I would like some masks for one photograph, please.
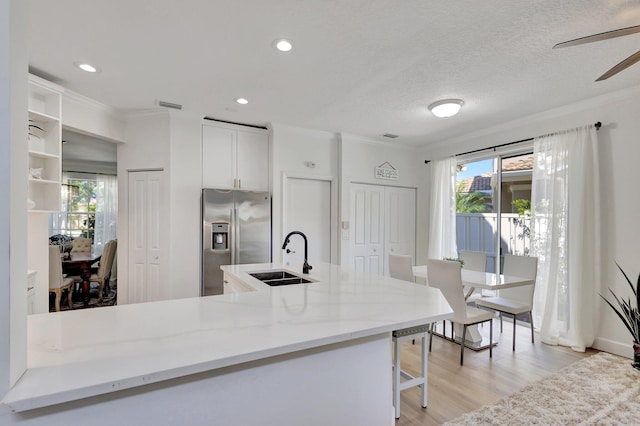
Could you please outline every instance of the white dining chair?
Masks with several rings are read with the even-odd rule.
[[[392,338],[394,349],[393,376],[393,404],[395,408],[395,416],[397,420],[400,416],[400,393],[401,391],[414,386],[419,386],[422,390],[422,407],[426,409],[427,403],[427,371],[426,334],[429,330],[430,324],[426,324],[394,331],[392,331]],[[421,377],[415,377],[402,370],[400,364],[400,342],[411,339],[415,341],[416,338],[421,338]],[[390,277],[405,281],[414,282],[414,278],[412,266],[412,257],[408,255],[402,255],[390,254],[388,260]],[[401,383],[401,377],[407,379]]]
[[[490,325],[490,342],[489,347],[490,359],[492,356],[492,347],[493,333],[492,320],[494,313],[488,311],[475,308],[467,305],[464,296],[461,275],[461,266],[459,262],[455,261],[427,259],[427,274],[429,285],[432,287],[439,288],[454,312],[454,316],[451,320],[451,322],[463,325],[463,331],[460,342],[461,346],[460,365],[463,365],[465,343],[467,327],[473,325],[489,321]],[[430,336],[429,352],[431,351],[433,332]]]
[[[413,265],[413,261],[411,256],[407,255],[389,254],[388,260],[389,268],[389,275],[393,278],[399,279],[401,280],[414,282]]]
[[[470,251],[461,251],[459,256],[463,263],[463,268],[465,269],[484,272],[486,271],[486,262],[487,256],[486,252]]]
[[[460,251],[459,257],[463,262],[463,269],[484,272],[486,271],[486,263],[487,257],[486,252],[468,251]],[[474,302],[483,295],[482,291],[478,292],[475,292],[467,298],[467,302]],[[465,286],[464,292],[465,296],[468,290]]]
[[[534,344],[534,329],[532,315],[533,295],[534,295],[538,261],[537,257],[509,255],[504,255],[503,275],[508,275],[521,277],[533,280],[533,284],[510,289],[505,289],[499,290],[498,296],[483,298],[476,300],[477,306],[488,308],[500,313],[500,331],[502,334],[503,328],[503,314],[509,314],[513,316],[513,335],[512,350],[515,351],[516,329],[516,319],[518,314],[528,313],[530,322],[531,334],[531,340]]]

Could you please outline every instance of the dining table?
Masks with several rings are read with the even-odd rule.
[[[529,285],[535,284],[535,279],[528,278],[510,275],[499,274],[492,272],[488,272],[476,271],[462,268],[461,273],[461,279],[463,286],[468,288],[465,298],[466,301],[476,289],[497,290]],[[497,342],[491,342],[486,338],[481,335],[478,329],[478,325],[468,326],[465,342],[466,347],[473,350],[483,350],[489,348],[490,345],[497,345]],[[419,265],[413,267],[413,277],[427,279],[427,265]],[[461,326],[459,330],[454,335],[461,336]]]
[[[73,252],[68,254],[70,256],[62,258],[62,263],[63,273],[70,275],[79,275],[82,280],[80,284],[81,286],[84,308],[88,307],[89,301],[91,270],[92,265],[99,261],[102,255],[91,252]]]

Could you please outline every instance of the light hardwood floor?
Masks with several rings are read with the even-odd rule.
[[[494,339],[500,343],[493,349],[493,358],[489,359],[489,350],[475,352],[466,348],[463,367],[459,365],[460,346],[451,342],[437,337],[433,337],[433,347],[428,359],[428,406],[425,410],[421,406],[421,391],[416,386],[401,392],[401,417],[396,422],[396,426],[437,425],[456,418],[464,413],[476,410],[516,391],[533,381],[537,380],[583,358],[598,353],[594,349],[583,353],[576,352],[567,347],[542,345],[536,332],[535,336],[536,344],[531,343],[530,328],[517,325],[516,351],[512,353],[512,327],[507,319],[504,324],[504,333],[499,333],[499,319],[494,319]],[[409,341],[402,344],[401,355],[402,369],[416,376],[420,367],[420,345],[418,340],[414,346]],[[489,335],[489,328],[488,324],[480,328],[482,334]]]

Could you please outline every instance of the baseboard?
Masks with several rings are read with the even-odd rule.
[[[627,342],[623,343],[600,337],[596,337],[592,346],[595,350],[596,349],[617,355],[632,359],[633,357],[633,350],[632,343]]]

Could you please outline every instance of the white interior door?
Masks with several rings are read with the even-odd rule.
[[[390,253],[396,254],[411,255],[415,265],[416,213],[416,190],[412,188],[390,187],[386,186],[385,191],[385,254],[384,258],[385,266],[384,270],[386,275],[388,275],[388,258]]]
[[[166,296],[163,287],[162,259],[163,252],[162,235],[160,228],[163,221],[162,215],[163,171],[142,171],[140,172],[129,172],[128,193],[128,251],[129,255],[128,264],[128,303],[138,303],[164,299]]]
[[[313,267],[313,262],[319,261],[330,263],[331,256],[331,180],[326,180],[286,177],[285,182],[282,239],[291,231],[300,231],[306,235],[308,242],[308,261]],[[288,247],[292,252],[283,254],[284,263],[290,262],[301,263],[304,259],[304,240],[298,236],[293,236]]]
[[[351,227],[352,231],[351,246],[352,267],[358,271],[384,274],[384,187],[375,185],[351,184]]]
[[[388,253],[411,255],[415,259],[416,190],[412,188],[405,188],[351,183],[351,212],[350,217],[351,239],[351,264],[356,270],[384,275],[388,275]]]

